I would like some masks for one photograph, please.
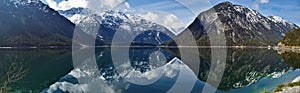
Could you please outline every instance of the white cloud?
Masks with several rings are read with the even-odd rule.
[[[134,12],[135,10],[131,8],[130,4],[127,2],[125,2],[123,3],[119,5],[117,5],[119,6],[114,9],[125,13],[128,12]]]
[[[253,5],[253,9],[258,10],[259,9],[259,5],[256,1]]]
[[[62,1],[58,3],[56,1],[52,0],[45,0],[45,1],[49,6],[50,7],[56,10],[68,10],[68,9],[81,7],[83,8],[87,7],[88,1],[84,0],[74,0]]]
[[[253,9],[258,10],[260,8],[260,4],[265,4],[269,3],[269,0],[256,0],[253,4]]]
[[[86,12],[78,14],[71,15],[67,14],[60,14],[62,15],[69,19],[72,22],[76,24],[80,22],[83,18],[92,14],[98,14],[103,12],[107,10],[110,10],[125,2],[125,5],[127,6],[122,7],[125,9],[129,7],[130,7],[128,3],[126,3],[125,0],[68,0],[66,1],[64,0],[60,2],[56,2],[55,0],[40,0],[44,3],[49,4],[47,5],[55,10],[60,10],[65,11],[74,8],[81,8],[85,9],[82,11],[89,11],[91,12]]]
[[[123,0],[89,0],[88,7],[86,8],[90,8],[89,9],[94,11],[98,13],[103,12],[103,11],[112,9],[116,7],[123,2],[125,1]]]
[[[268,3],[270,1],[268,0],[259,0],[260,3]]]
[[[44,0],[50,7],[56,10],[68,10],[72,8],[86,8],[93,11],[97,12],[101,12],[107,10],[107,9],[111,9],[115,7],[125,1],[123,0],[72,0],[57,2],[53,0]]]
[[[181,29],[182,31],[185,25],[173,14],[166,14],[155,12],[148,12],[143,14],[137,14],[140,16],[145,19],[158,24],[162,25],[166,27],[170,30],[174,32],[175,34],[179,34],[180,31],[181,33]]]

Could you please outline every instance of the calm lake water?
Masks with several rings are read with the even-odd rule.
[[[117,62],[112,58],[111,48],[95,48],[95,55],[85,55],[84,52],[89,50],[84,49],[74,52],[80,55],[82,52],[82,65],[74,67],[72,59],[72,49],[4,49],[0,50],[0,71],[1,77],[4,77],[12,61],[21,62],[23,68],[28,69],[28,71],[24,77],[20,80],[18,82],[12,83],[8,86],[8,92],[23,92],[27,93],[32,92],[55,92],[59,93],[64,92],[93,92],[92,89],[97,89],[96,92],[117,92],[136,93],[143,92],[156,93],[188,91],[198,93],[202,91],[209,76],[212,57],[211,49],[207,48],[199,48],[200,62],[194,63],[185,62],[181,61],[180,52],[175,48],[159,48],[155,47],[143,48],[129,48],[129,61]],[[213,83],[206,86],[210,89],[216,89],[216,92],[221,93],[259,93],[264,90],[272,91],[278,84],[286,83],[291,81],[296,77],[300,75],[299,64],[299,53],[284,53],[280,55],[274,50],[255,48],[250,48],[246,49],[224,49],[227,50],[225,69],[218,87],[214,87]],[[123,48],[118,48],[115,53],[121,53],[127,50]],[[94,65],[90,64],[93,60],[94,57],[96,61]],[[213,72],[211,76],[215,76]]]

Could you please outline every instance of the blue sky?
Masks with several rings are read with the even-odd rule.
[[[198,14],[203,11],[221,2],[228,1],[229,1],[235,4],[239,4],[258,11],[259,12],[265,16],[279,16],[285,19],[295,23],[300,26],[300,1],[298,0],[187,0],[143,0],[136,2],[136,0],[127,0],[132,7],[135,8],[143,8],[155,10],[159,10],[169,12],[174,14],[184,21],[186,21],[183,23],[186,23],[192,19],[190,18],[194,18],[196,14]],[[193,14],[183,5],[179,4],[183,2],[188,2],[187,6],[194,8],[194,10],[197,9]],[[208,1],[208,3],[206,2],[204,1]]]
[[[151,12],[156,11],[173,14],[177,16],[179,20],[180,20],[185,24],[190,24],[200,12],[204,11],[212,7],[212,6],[208,0],[139,0],[137,3],[137,0],[126,0],[130,5],[130,7],[136,10],[141,10],[146,12],[151,11]],[[136,12],[140,12],[142,11],[138,11]]]

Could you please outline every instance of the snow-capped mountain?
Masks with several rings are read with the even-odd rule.
[[[81,23],[79,22],[81,21],[86,17],[92,15],[90,14],[94,14],[93,11],[86,8],[72,8],[68,10],[58,10],[59,14],[60,14],[68,19],[75,24]]]
[[[285,20],[282,18],[278,16],[269,16],[268,18],[274,22],[278,23],[287,24],[293,25],[294,24],[290,22],[286,20]]]
[[[141,17],[134,15],[128,15],[121,12],[117,12],[110,10],[99,14],[87,17],[86,19],[81,22],[84,23],[88,20],[97,19],[98,23],[99,23],[100,27],[98,32],[90,32],[86,31],[85,33],[92,35],[97,34],[96,41],[97,39],[96,44],[99,45],[103,45],[103,44],[107,45],[111,44],[112,41],[116,32],[119,31],[123,35],[116,37],[120,40],[133,40],[132,44],[139,44],[148,45],[146,44],[154,45],[158,45],[163,43],[169,40],[171,40],[171,38],[175,36],[173,33],[164,27],[141,18]],[[115,41],[120,44],[124,43],[124,41]],[[81,24],[80,22],[79,25]]]
[[[268,19],[269,19],[276,23],[276,26],[284,28],[292,29],[299,28],[296,24],[293,23],[282,18],[278,16],[269,16]]]
[[[62,16],[57,12],[46,5],[37,0],[0,0],[0,18],[1,16],[0,23],[0,46],[9,46],[7,47],[16,46],[67,46],[72,45],[72,39],[74,27],[75,25],[68,20]]]
[[[198,16],[191,25],[189,25],[188,29],[191,30],[194,36],[198,41],[198,45],[209,45],[209,41],[208,38],[207,33],[213,32],[217,29],[224,30],[227,41],[227,45],[276,45],[283,37],[287,32],[293,29],[299,28],[298,26],[279,17],[266,17],[261,14],[255,10],[245,7],[241,5],[232,4],[231,2],[223,2],[210,9],[199,14]]]
[[[142,11],[131,8],[129,3],[125,2],[122,2],[125,0],[107,0],[109,1],[103,0],[62,0],[64,1],[58,0],[40,0],[42,1],[50,7],[59,12],[59,14],[65,17],[75,24],[77,24],[85,18],[94,14],[98,14],[104,12],[108,10],[121,11],[126,12],[126,14],[134,14],[142,17],[142,18],[157,24],[159,24],[165,27],[171,31],[176,35],[183,31],[186,26],[176,15],[165,12],[167,13],[165,13],[153,11]]]
[[[75,25],[63,16],[72,16],[78,13],[84,13],[89,14],[92,12],[82,8],[74,8],[68,11],[64,11],[67,15],[61,16],[59,12],[52,9],[40,1],[38,0],[2,0],[0,3],[1,20],[0,31],[0,46],[68,46],[72,45],[73,31],[74,31]],[[116,31],[120,31],[123,35],[118,38],[124,38],[124,40],[133,39],[132,44],[145,45],[158,45],[165,42],[175,36],[173,33],[164,27],[141,18],[141,17],[134,15],[129,15],[119,12],[107,11],[84,19],[88,19],[94,17],[99,17],[100,28],[97,33],[87,33],[93,36],[97,34],[97,40],[96,44],[98,45],[111,44],[112,39]],[[117,43],[123,43],[121,40]],[[137,37],[133,36],[137,35]]]

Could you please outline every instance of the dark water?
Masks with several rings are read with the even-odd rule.
[[[182,62],[181,60],[180,52],[174,48],[153,48],[155,47],[141,48],[130,48],[128,54],[129,61],[118,59],[123,57],[118,55],[116,58],[118,62],[113,61],[114,57],[112,57],[111,51],[115,51],[115,53],[127,53],[124,47],[114,50],[110,48],[95,48],[95,55],[86,55],[85,52],[90,50],[82,49],[74,53],[77,54],[82,55],[82,66],[73,67],[72,53],[72,49],[26,49],[4,50],[0,50],[0,71],[1,77],[5,77],[7,71],[13,61],[21,63],[23,68],[27,69],[28,71],[22,79],[10,84],[7,89],[8,92],[45,92],[49,91],[56,92],[72,92],[85,91],[89,89],[95,89],[90,86],[100,86],[100,90],[103,92],[144,92],[156,92],[160,93],[176,91],[188,91],[197,93],[202,92],[209,75],[212,57],[211,49],[207,48],[203,48],[199,49],[200,58],[200,62],[196,63]],[[218,87],[213,84],[207,84],[208,89],[213,89],[217,88],[216,92],[245,93],[259,93],[264,90],[272,91],[278,84],[286,83],[291,81],[296,77],[300,75],[299,66],[299,62],[300,54],[287,52],[280,55],[274,50],[253,48],[249,49],[225,49],[227,50],[225,69]],[[92,69],[88,67],[93,58],[96,58],[95,68]],[[97,82],[96,85],[92,83]]]
[[[12,91],[19,92],[17,91],[28,92],[39,92],[59,80],[60,77],[62,77],[68,73],[73,69],[72,61],[71,56],[72,58],[72,53],[70,49],[32,49],[34,50],[28,49],[18,49],[16,50],[0,50],[0,53],[1,77],[5,77],[4,76],[12,62],[15,61],[19,63],[21,63],[23,68],[28,70],[24,78],[14,83],[11,83],[8,88],[9,88],[8,92],[14,92]],[[1,85],[2,83],[4,81],[1,81]]]

